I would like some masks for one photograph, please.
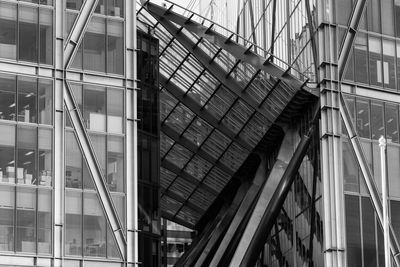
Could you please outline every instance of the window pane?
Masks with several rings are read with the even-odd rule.
[[[52,185],[52,130],[48,129],[40,129],[39,127],[39,181],[38,179],[39,185],[50,186]],[[69,142],[68,145],[70,144]]]
[[[389,191],[389,195],[395,197],[400,197],[400,166],[399,161],[400,153],[400,149],[398,146],[392,145],[388,145],[387,148],[387,161],[388,169]]]
[[[40,63],[48,64],[51,65],[53,60],[52,61],[53,49],[53,32],[52,28],[53,22],[53,14],[52,10],[40,8],[40,13]]]
[[[375,182],[377,186],[378,191],[381,192],[382,188],[381,174],[380,149],[379,144],[376,142],[372,142],[372,146],[373,164],[373,170]]]
[[[50,254],[52,250],[51,248],[52,226],[52,195],[50,190],[43,190],[39,189],[38,192],[38,219],[37,234],[38,242],[37,246],[39,254]]]
[[[106,257],[106,221],[103,215],[103,212],[100,205],[96,193],[84,193],[84,229],[83,233],[84,249],[84,256],[102,257]]]
[[[384,136],[384,129],[383,110],[383,106],[382,102],[371,102],[371,131],[372,139],[376,139],[377,140],[382,136]]]
[[[395,80],[396,76],[395,69],[395,45],[393,41],[391,41],[383,39],[383,78],[384,86],[387,88],[395,89]]]
[[[107,174],[106,173],[106,139],[105,135],[90,134],[90,139],[92,143],[92,145],[98,161],[102,170],[103,175]]]
[[[374,211],[369,198],[363,197],[362,200],[362,214],[363,236],[364,262],[369,264],[364,265],[367,266],[376,267],[377,265],[376,245],[375,236],[375,222]]]
[[[356,38],[355,41],[354,51],[355,61],[355,81],[358,82],[368,83],[368,67],[367,46],[367,36],[364,34],[359,33]]]
[[[396,0],[394,1],[395,5],[395,8],[394,13],[395,11],[396,28],[396,37],[400,37],[400,0]]]
[[[108,49],[107,68],[107,72],[121,74],[123,74],[124,55],[123,50],[124,45],[123,40],[123,22],[108,20],[107,23],[107,35]],[[119,9],[117,6],[115,9]]]
[[[67,0],[66,5],[67,9],[80,10],[83,0]]]
[[[386,131],[386,135],[387,141],[388,143],[393,142],[399,143],[398,124],[398,106],[396,105],[385,104],[385,111]]]
[[[37,30],[38,18],[38,8],[34,8],[23,6],[19,6],[19,59],[33,62],[37,62],[38,58],[37,52],[38,48],[38,38],[37,34],[38,28]]]
[[[369,108],[369,104],[367,100],[363,100],[357,99],[356,103],[357,119],[357,131],[360,137],[370,138],[370,133]]]
[[[0,251],[14,251],[14,214],[15,198],[14,187],[6,186],[0,186],[0,245]]]
[[[360,223],[360,215],[359,202],[359,198],[354,196],[345,195],[345,200],[346,222],[347,247],[347,258],[348,266],[362,266],[361,242]]]
[[[36,115],[37,107],[36,109],[37,93],[37,79],[33,78],[23,77],[19,77],[18,80],[18,121],[37,123]]]
[[[15,76],[7,75],[0,75],[0,119],[11,120],[15,120],[16,116],[15,117],[16,107],[16,81]]]
[[[16,231],[16,251],[21,252],[28,252],[32,253],[36,252],[36,193],[34,189],[19,187],[17,187],[17,208],[16,212],[17,216]]]
[[[94,12],[96,13],[105,15],[105,5],[104,0],[98,0],[98,3],[96,8]]]
[[[122,137],[113,136],[109,136],[108,141],[107,150],[108,148],[107,157],[107,183],[109,187],[110,191],[116,191],[123,192],[124,188],[124,148],[123,150],[124,143]]]
[[[345,191],[348,191],[359,192],[358,171],[358,166],[356,162],[352,151],[351,150],[349,142],[345,139],[343,142],[343,169],[344,187]]]
[[[81,152],[73,132],[67,131],[66,134],[65,149],[66,147],[66,171],[65,175],[66,183],[66,187],[77,188],[82,188],[82,159]]]
[[[39,119],[39,123],[44,124],[52,124],[52,116],[53,108],[52,110],[53,98],[52,94],[53,88],[52,84],[53,85],[51,80],[39,79],[38,91],[39,103],[38,113]]]
[[[15,145],[15,127],[13,126],[1,125],[0,128],[0,174],[1,182],[15,183],[15,161],[14,157]]]
[[[17,49],[16,41],[17,41],[16,37],[17,27],[17,6],[13,4],[3,3],[5,2],[0,2],[0,57],[12,59],[16,59]]]
[[[393,0],[381,0],[382,7],[381,12],[382,10],[382,33],[385,34],[392,36],[394,35],[394,27],[393,8],[394,10],[393,4]]]
[[[82,192],[66,190],[65,201],[65,255],[74,255],[78,256],[82,255]]]
[[[112,89],[108,89],[107,92],[107,126],[108,132],[115,133],[123,133],[123,111],[124,113],[123,95],[124,91],[122,90]]]
[[[381,52],[382,54],[381,40],[377,38],[369,37],[369,61],[370,79],[370,83],[373,85],[382,86],[383,79],[382,74],[382,65]]]
[[[84,39],[84,57],[83,61],[84,65],[84,69],[92,70],[96,71],[105,72],[105,19],[100,18],[96,17],[92,17],[87,29]]]
[[[106,131],[106,119],[105,112],[106,108],[105,95],[105,87],[88,86],[84,86],[84,115],[83,117],[85,121],[87,128],[91,130],[98,131]]]
[[[18,126],[17,131],[17,171],[16,173],[17,183],[22,184],[36,184],[37,172],[36,166],[37,150],[37,128],[31,127],[22,126]]]
[[[372,0],[368,2],[367,12],[368,10],[368,27],[369,31],[378,32],[379,34],[380,30],[380,0]]]
[[[119,17],[124,17],[123,2],[123,0],[107,0],[107,15],[109,15]]]

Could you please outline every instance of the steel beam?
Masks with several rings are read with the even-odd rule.
[[[232,130],[221,124],[218,119],[217,119],[208,111],[201,106],[198,101],[196,101],[190,97],[181,89],[176,85],[174,83],[168,82],[166,78],[160,73],[159,77],[160,85],[163,87],[177,99],[187,107],[199,117],[203,119],[213,127],[217,129],[228,137],[236,142],[245,148],[250,151],[252,150],[252,146],[243,139],[235,134]]]
[[[232,176],[234,173],[234,171],[220,161],[209,154],[200,147],[198,147],[185,137],[176,132],[174,129],[169,126],[165,124],[164,123],[161,127],[162,132],[166,134],[168,136],[175,141],[175,143],[182,145],[184,147],[193,153],[194,153],[201,157],[215,166],[216,166],[228,174]]]
[[[259,194],[261,190],[262,186],[266,180],[266,175],[267,171],[266,160],[265,156],[262,156],[261,161],[251,185],[246,194],[237,211],[235,216],[230,224],[228,229],[212,259],[209,266],[219,266],[224,256],[229,249],[233,242],[234,237],[240,233],[238,230],[245,220],[246,214],[248,214],[251,210],[252,205]]]
[[[73,97],[71,89],[68,82],[65,82],[64,95],[64,101],[74,129],[78,143],[83,154],[89,170],[101,204],[107,220],[110,226],[123,261],[125,259],[126,241],[121,223],[120,223],[116,209],[114,205],[109,191],[103,178],[104,176],[98,162],[93,148],[91,142],[80,114],[79,108],[76,104],[76,102]]]
[[[240,60],[250,64],[255,67],[264,71],[273,76],[283,80],[295,88],[298,89],[305,87],[305,85],[285,70],[283,70],[263,57],[251,51],[246,47],[232,41],[230,37],[227,37],[215,31],[211,28],[200,24],[186,17],[152,3],[148,1],[147,2],[142,0],[142,4],[150,14],[152,14],[165,28],[165,22],[169,23],[173,22],[179,26],[184,28],[190,32],[195,33],[199,38],[203,38],[216,45],[217,46],[222,48],[230,53]],[[173,29],[173,35],[175,35],[176,29]]]
[[[272,170],[264,188],[252,217],[249,223],[249,227],[247,227],[240,244],[231,262],[231,266],[240,266],[245,267],[254,265],[265,243],[265,238],[270,232],[288,194],[295,177],[309,146],[315,128],[313,124],[307,133],[302,138],[297,146],[293,156],[291,150],[294,145],[293,141],[287,139],[293,139],[296,132],[289,131],[285,136],[277,161]],[[261,211],[263,216],[259,219],[260,213]],[[286,162],[290,159],[287,165]],[[272,185],[270,182],[272,178]]]
[[[81,9],[73,25],[64,47],[64,68],[67,69],[70,65],[75,54],[83,38],[85,31],[96,8],[99,0],[86,0],[82,5]]]
[[[168,189],[166,189],[163,193],[163,195],[170,197],[170,198],[175,200],[183,205],[188,207],[193,210],[201,214],[202,214],[206,211],[204,210],[193,203],[192,202],[188,202],[187,199],[186,199],[179,195]]]

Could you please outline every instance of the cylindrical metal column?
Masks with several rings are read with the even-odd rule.
[[[390,249],[389,230],[388,207],[388,195],[387,186],[386,163],[386,140],[382,135],[379,140],[380,151],[381,163],[381,176],[382,190],[383,212],[383,225],[384,243],[385,263],[385,267],[387,267],[391,266],[390,263]]]

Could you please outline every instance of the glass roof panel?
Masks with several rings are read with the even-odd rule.
[[[210,133],[212,131],[213,127],[208,124],[207,122],[202,119],[198,117],[196,117],[188,128],[184,133],[183,136],[192,141],[196,146],[200,146]]]
[[[178,133],[181,134],[186,128],[188,126],[195,116],[193,112],[181,103],[180,102],[170,114],[164,122],[165,123],[166,123],[171,127]]]
[[[235,171],[239,168],[244,161],[246,159],[250,152],[236,143],[232,143],[228,149],[221,158],[221,162],[223,163],[230,168]]]
[[[199,219],[200,221],[201,216],[199,213],[185,206],[183,206],[181,210],[176,216],[178,218],[185,221],[189,222],[191,224],[195,224]]]
[[[214,130],[212,134],[209,137],[204,143],[202,146],[203,150],[207,152],[217,160],[224,151],[229,144],[230,143],[230,139],[223,134],[217,130]]]
[[[230,176],[226,173],[217,167],[214,166],[213,168],[206,177],[203,181],[203,183],[214,189],[218,192],[222,191],[222,190],[230,179]]]
[[[174,215],[177,213],[181,206],[181,203],[169,197],[170,196],[163,195],[161,198],[160,205],[161,203],[161,210],[170,214],[173,216]]]
[[[188,199],[191,194],[194,191],[195,187],[196,186],[180,177],[178,177],[171,185],[169,188],[169,190],[180,196],[185,199]]]
[[[162,167],[160,169],[160,184],[162,189],[167,189],[176,177],[176,174]]]
[[[200,100],[200,104],[203,106],[214,92],[220,84],[215,78],[206,71],[205,71],[193,85],[191,89],[188,94],[194,99],[196,100]]]
[[[247,104],[240,100],[239,99],[222,120],[223,124],[227,126],[229,128],[236,134],[241,130],[243,126],[248,120],[254,111],[254,110],[247,105]]]
[[[182,169],[188,161],[192,156],[193,153],[188,150],[182,146],[178,144],[175,144],[171,150],[169,152],[165,158],[167,160],[174,164],[178,167]]]
[[[160,132],[160,152],[161,158],[165,156],[166,152],[167,153],[174,143],[174,141],[162,132]]]
[[[186,166],[185,169],[186,172],[190,174],[195,178],[200,181],[202,180],[212,166],[212,164],[200,157],[196,155],[191,160]]]
[[[212,194],[201,188],[198,188],[191,197],[190,196],[189,202],[192,203],[201,208],[206,211],[216,198],[216,196]]]
[[[219,120],[222,118],[233,103],[235,101],[236,97],[227,89],[223,86],[221,86],[214,95],[205,106],[206,109],[211,113]]]
[[[166,117],[172,110],[176,105],[178,102],[179,101],[168,92],[164,89],[163,88],[160,92],[160,115],[161,121],[165,121],[164,120]]]
[[[261,139],[265,134],[270,126],[270,122],[262,115],[260,113],[256,113],[247,124],[240,133],[240,135],[239,136],[253,146],[256,146]]]

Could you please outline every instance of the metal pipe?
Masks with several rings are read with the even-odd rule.
[[[383,213],[383,225],[384,243],[385,263],[385,267],[389,267],[390,265],[390,257],[389,234],[389,229],[388,206],[387,184],[386,165],[386,140],[382,135],[379,140],[380,153],[381,161],[381,177],[382,191]]]
[[[312,134],[314,130],[314,125],[312,125],[307,133],[302,138],[296,149],[296,150],[285,171],[272,197],[271,201],[268,205],[262,217],[259,225],[255,232],[254,237],[251,241],[239,266],[243,267],[250,266],[254,266],[255,263],[265,243],[265,238],[270,232],[286,198],[302,160],[306,154],[308,147],[310,143]]]

